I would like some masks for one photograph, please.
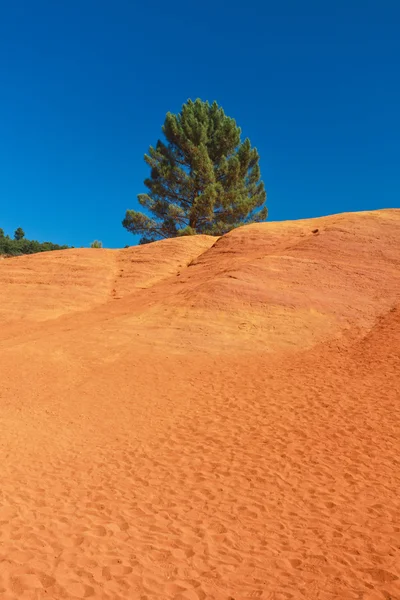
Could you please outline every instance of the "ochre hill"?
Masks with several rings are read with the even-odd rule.
[[[180,238],[122,250],[72,249],[0,261],[0,526],[0,599],[200,599],[342,599],[383,600],[400,598],[400,210],[385,210],[298,221],[244,226],[218,239],[205,236]]]

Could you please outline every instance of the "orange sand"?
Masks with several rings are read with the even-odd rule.
[[[76,249],[0,261],[0,600],[89,598],[109,600],[159,599],[388,600],[400,597],[400,211],[385,210],[293,222],[260,224],[241,228],[219,239],[204,236],[171,240],[124,250]]]

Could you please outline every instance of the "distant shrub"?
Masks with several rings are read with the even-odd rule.
[[[103,246],[102,242],[98,240],[94,240],[91,244],[90,248],[102,248]]]

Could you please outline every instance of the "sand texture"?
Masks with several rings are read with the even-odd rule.
[[[400,600],[400,210],[384,210],[299,221],[253,225],[240,228],[219,239],[205,236],[176,239],[121,250],[75,249],[1,260],[0,268],[0,600],[26,600],[91,598],[105,600],[251,600]]]

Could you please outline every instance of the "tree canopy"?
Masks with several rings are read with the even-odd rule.
[[[39,242],[35,240],[30,240],[25,238],[25,234],[21,227],[14,232],[14,238],[12,238],[8,235],[5,235],[4,230],[0,227],[0,255],[15,256],[26,254],[30,254],[54,250],[66,249],[69,246],[62,246],[48,242]]]
[[[14,234],[14,238],[17,242],[25,237],[25,233],[23,229],[20,227],[19,227],[15,230]]]
[[[198,99],[194,101],[189,100],[178,114],[167,113],[162,130],[166,141],[158,140],[155,147],[151,146],[144,158],[151,170],[150,175],[144,182],[149,192],[138,195],[138,202],[146,211],[128,210],[122,224],[130,232],[141,235],[140,244],[165,238],[183,235],[204,234],[221,235],[240,225],[263,221],[267,218],[266,194],[260,173],[259,156],[256,148],[252,148],[249,139],[241,140],[241,131],[234,119],[226,116],[223,109],[215,102],[211,104]]]

